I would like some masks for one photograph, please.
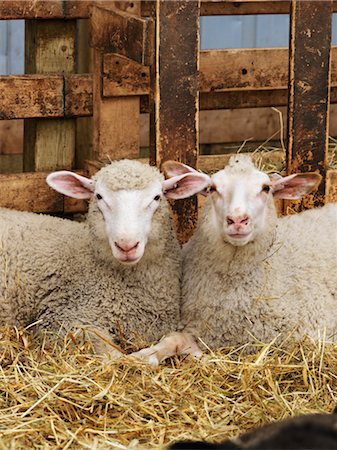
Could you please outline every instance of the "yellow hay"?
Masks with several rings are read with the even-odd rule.
[[[326,345],[323,335],[319,344],[308,340],[295,344],[289,340],[282,343],[256,344],[256,353],[247,355],[244,348],[208,352],[201,360],[174,358],[156,370],[128,357],[107,364],[92,355],[89,344],[76,344],[78,337],[56,341],[47,336],[43,339],[31,339],[28,333],[15,330],[3,330],[0,339],[0,448],[49,448],[72,449],[79,448],[102,449],[161,449],[171,442],[184,439],[203,439],[218,441],[238,434],[269,422],[300,414],[331,411],[337,400],[337,345]]]

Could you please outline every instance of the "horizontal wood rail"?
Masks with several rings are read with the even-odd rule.
[[[89,17],[92,1],[82,0],[6,0],[1,2],[0,11],[0,20],[17,19],[85,19]],[[200,15],[206,16],[209,15],[274,14],[289,14],[290,10],[290,0],[202,0],[201,0]],[[150,15],[151,9],[151,1],[142,1],[142,15],[146,16]],[[127,11],[132,12],[137,0],[132,1],[118,2]],[[337,1],[333,2],[333,11],[337,13]],[[109,0],[102,2],[106,8],[108,6]]]
[[[49,172],[27,172],[15,174],[0,174],[0,207],[10,208],[22,211],[53,213],[71,213],[84,212],[87,207],[86,202],[79,200],[69,198],[58,193],[49,187],[46,182],[46,177]],[[78,171],[79,175],[84,173]]]
[[[287,104],[288,65],[288,49],[265,49],[239,50],[203,51],[200,56],[200,65],[199,88],[201,92],[200,103],[201,109],[217,109],[270,106],[281,106]],[[92,101],[93,91],[92,74],[75,74],[70,76],[56,75],[24,75],[0,76],[0,119],[75,117],[88,116],[92,115],[93,105]],[[332,52],[331,85],[331,103],[337,103],[337,47],[333,47]],[[132,90],[131,86],[134,81],[138,85],[138,78],[131,75],[129,80],[126,76],[125,87],[118,86],[117,95],[133,95],[140,92]],[[107,97],[115,91],[111,81],[107,76],[104,80],[104,91]],[[148,112],[148,100],[143,96],[141,104],[141,112]],[[141,84],[142,93],[149,93],[149,85]],[[148,69],[144,78],[148,80]]]

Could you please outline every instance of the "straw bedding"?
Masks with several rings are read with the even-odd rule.
[[[280,345],[256,343],[256,353],[247,355],[243,349],[225,349],[208,353],[200,360],[173,358],[156,370],[130,358],[106,363],[92,356],[90,344],[81,341],[80,332],[63,340],[48,335],[32,339],[28,332],[8,329],[0,332],[0,449],[50,448],[75,449],[81,448],[100,449],[161,449],[171,442],[184,439],[203,439],[219,441],[266,423],[298,414],[331,411],[337,401],[337,345],[316,344],[308,340],[298,343],[284,342]]]

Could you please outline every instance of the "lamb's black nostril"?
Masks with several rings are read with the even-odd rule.
[[[128,244],[130,243],[119,243],[115,241],[114,244],[119,250],[126,253],[131,251],[132,250],[136,249],[139,245],[140,242],[138,241],[139,242]]]
[[[247,216],[228,216],[226,219],[228,225],[247,225],[249,222],[249,217]]]

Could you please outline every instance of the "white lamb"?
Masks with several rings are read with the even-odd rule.
[[[317,187],[321,177],[316,173],[296,174],[283,178],[279,176],[269,177],[254,166],[250,158],[242,154],[231,158],[228,166],[210,177],[180,163],[168,162],[163,166],[167,176],[185,175],[168,195],[173,198],[183,198],[198,192],[209,195],[195,234],[184,248],[181,320],[180,328],[183,332],[168,336],[155,346],[135,354],[155,364],[175,353],[186,352],[191,344],[191,335],[202,340],[209,347],[235,346],[252,342],[256,339],[263,342],[270,342],[278,336],[292,333],[293,338],[300,338],[306,335],[317,338],[319,333],[325,333],[329,341],[337,340],[337,204],[330,204],[320,208],[277,219],[273,198],[297,199]]]
[[[181,251],[172,229],[168,205],[163,193],[176,184],[174,179],[165,181],[157,169],[134,161],[123,160],[114,162],[100,170],[92,180],[67,171],[56,172],[49,175],[47,181],[55,190],[71,197],[90,200],[89,212],[86,222],[80,223],[54,217],[4,209],[0,209],[0,324],[24,326],[39,320],[38,329],[59,329],[61,324],[65,330],[78,325],[87,326],[97,352],[119,354],[112,343],[119,344],[119,338],[122,334],[126,340],[139,336],[149,342],[160,339],[164,334],[176,330],[179,318],[181,266]]]

